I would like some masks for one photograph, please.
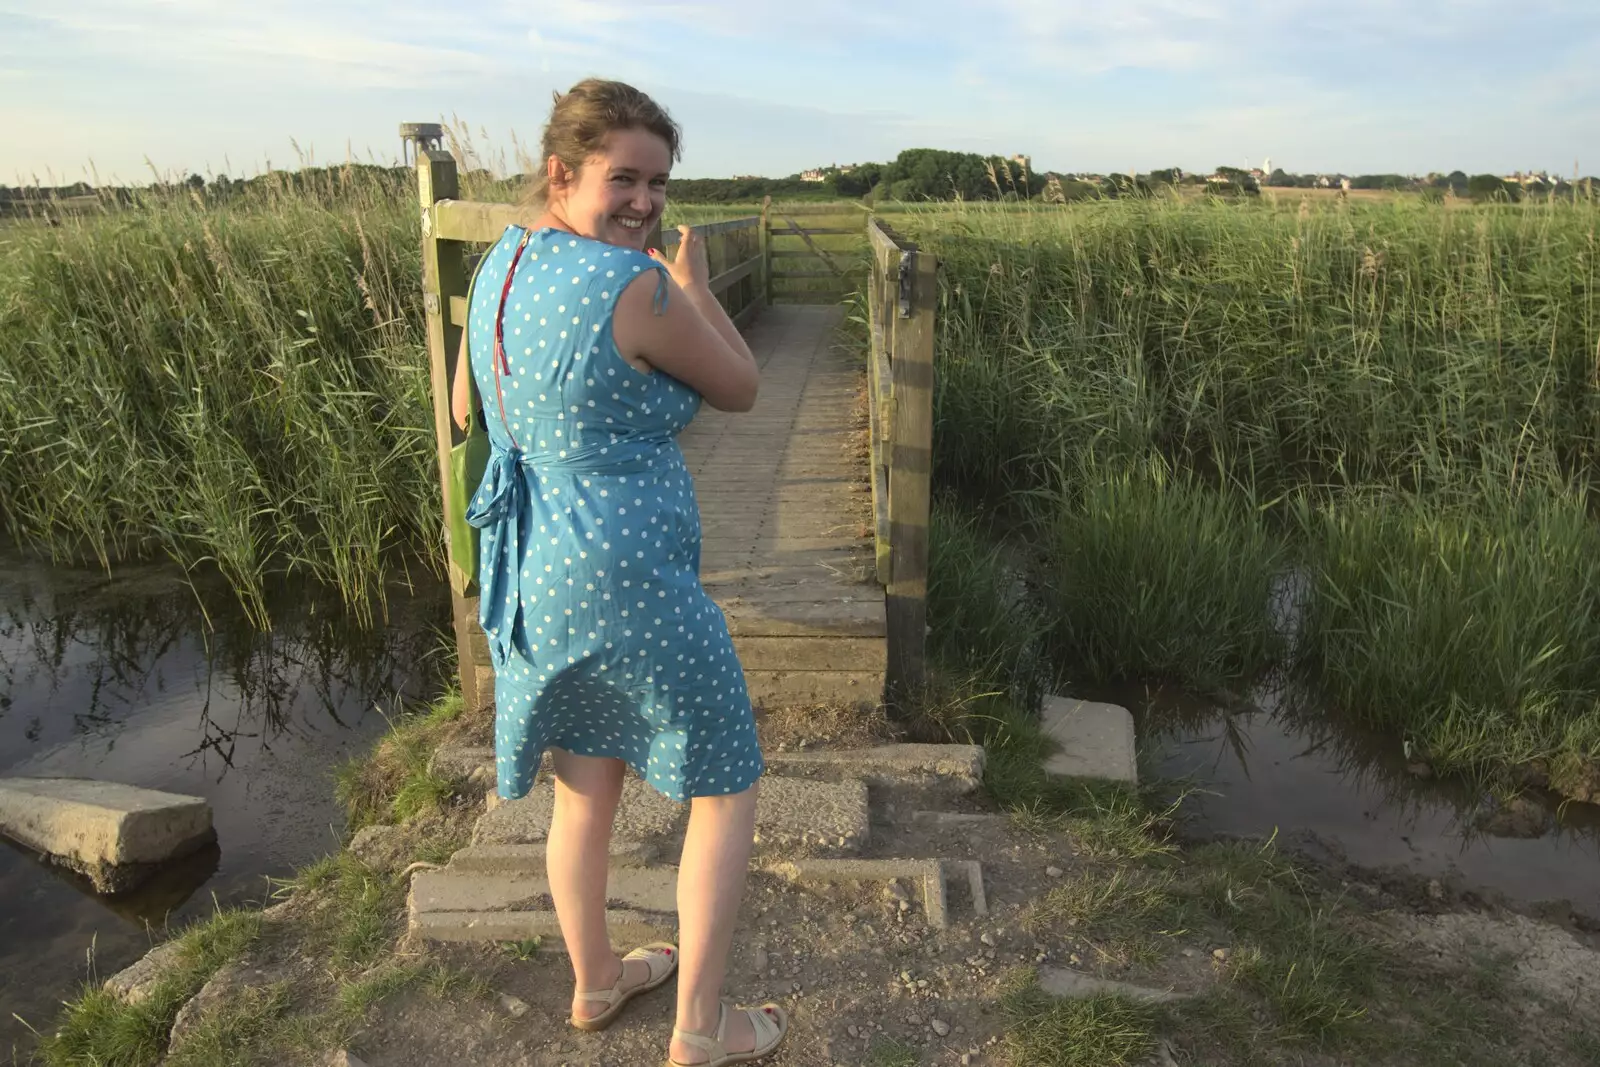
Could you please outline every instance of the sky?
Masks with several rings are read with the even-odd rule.
[[[1591,0],[1158,0],[924,0],[914,3],[850,0],[453,0],[0,0],[0,183],[139,182],[194,173],[243,176],[306,162],[397,161],[401,121],[450,121],[468,129],[485,165],[518,172],[517,145],[536,146],[553,93],[590,74],[626,80],[653,94],[686,130],[678,176],[787,175],[815,165],[889,159],[907,147],[1031,155],[1035,169],[1098,172],[1263,164],[1298,172],[1394,173],[1600,169],[1600,2]]]

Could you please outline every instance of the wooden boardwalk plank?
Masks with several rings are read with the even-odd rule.
[[[827,699],[874,703],[880,699],[886,661],[884,591],[874,580],[867,461],[857,454],[859,369],[831,343],[842,314],[837,307],[780,305],[767,308],[745,334],[763,374],[758,402],[752,412],[733,414],[705,409],[679,439],[695,481],[703,528],[702,580],[727,617],[756,703],[770,705]]]

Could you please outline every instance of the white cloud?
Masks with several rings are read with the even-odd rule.
[[[419,9],[361,4],[339,7],[300,0],[246,6],[209,0],[86,0],[82,3],[11,12],[40,22],[64,50],[127,57],[194,70],[217,69],[313,80],[349,87],[392,87],[490,74],[497,66],[491,57],[474,48],[444,43],[424,43],[428,30],[448,25]],[[411,40],[400,31],[415,30]]]

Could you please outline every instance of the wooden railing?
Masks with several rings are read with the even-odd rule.
[[[457,164],[449,151],[419,145],[417,168],[422,230],[423,294],[434,419],[444,515],[463,505],[450,499],[448,468],[451,450],[463,437],[450,415],[450,399],[462,329],[467,320],[469,257],[478,254],[483,246],[498,241],[508,225],[529,223],[528,210],[515,205],[460,200]],[[706,238],[711,289],[738,326],[747,324],[766,302],[770,286],[766,266],[766,228],[760,216],[697,225],[694,229]],[[464,572],[450,552],[448,563],[461,692],[470,708],[483,702],[492,687],[492,669],[477,618],[476,575]],[[676,231],[654,231],[649,244],[672,254],[680,237]]]
[[[875,522],[877,575],[887,592],[888,654],[888,687],[891,700],[915,694],[925,678],[925,650],[933,412],[935,313],[937,298],[937,259],[901,237],[875,217],[866,224],[871,257],[867,289],[870,331],[867,373],[870,399],[871,483]]]

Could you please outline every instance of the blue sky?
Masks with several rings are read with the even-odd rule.
[[[993,0],[985,6],[941,0],[874,4],[851,0],[764,0],[664,2],[605,0],[460,0],[450,5],[391,0],[0,0],[0,180],[75,181],[93,164],[102,180],[145,181],[152,171],[246,174],[307,159],[394,159],[399,121],[459,119],[516,170],[513,137],[535,144],[553,92],[590,73],[632,81],[665,103],[687,131],[680,175],[787,174],[815,164],[889,158],[908,146],[1032,154],[1037,168],[1092,171],[1258,164],[1266,157],[1293,171],[1549,170],[1600,173],[1600,0],[1216,0]]]

